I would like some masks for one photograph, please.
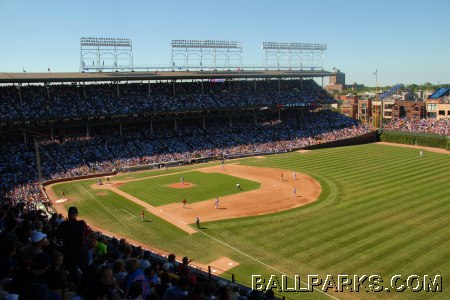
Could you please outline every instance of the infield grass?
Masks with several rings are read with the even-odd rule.
[[[245,192],[259,188],[260,184],[256,182],[228,175],[217,173],[205,173],[193,171],[154,177],[132,181],[120,185],[119,189],[152,205],[157,206],[173,203],[181,203],[184,197],[189,203],[193,203],[210,199],[214,199],[216,196],[221,197],[233,194]],[[180,176],[183,176],[184,182],[188,182],[194,185],[189,188],[173,188],[168,185],[180,182]],[[240,184],[242,190],[236,190],[236,183]]]
[[[316,291],[312,293],[284,293],[287,299],[328,299],[332,296],[341,299],[450,299],[450,289],[446,286],[450,267],[450,155],[424,151],[424,156],[420,157],[417,149],[372,144],[356,146],[317,150],[304,153],[292,153],[268,156],[264,159],[250,159],[235,161],[240,164],[283,169],[306,173],[320,182],[322,190],[319,200],[306,206],[274,214],[204,223],[202,232],[190,236],[173,226],[155,217],[147,224],[125,213],[115,214],[115,210],[123,209],[138,216],[139,209],[131,202],[111,192],[101,196],[88,187],[96,180],[75,182],[54,186],[57,192],[65,191],[71,197],[78,199],[76,203],[80,211],[80,218],[85,218],[106,230],[176,253],[178,257],[186,255],[205,264],[222,256],[227,256],[241,264],[223,275],[228,278],[232,272],[239,282],[251,285],[251,274],[260,274],[267,277],[280,271],[290,275],[300,275],[303,282],[307,274],[318,274],[324,279],[327,274],[338,275],[382,275],[384,287],[389,287],[391,276],[399,274],[405,278],[412,274],[433,276],[439,274],[443,277],[443,293],[412,293],[407,289],[402,293],[384,291],[379,293],[361,291],[357,293],[334,293],[330,289],[326,295]]]

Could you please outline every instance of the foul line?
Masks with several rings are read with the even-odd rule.
[[[127,226],[127,225],[123,223],[110,211],[100,202],[93,196],[94,195],[82,185],[80,183],[78,180],[73,181],[76,182],[78,186],[82,188],[87,194],[99,204],[103,207],[105,211],[106,211],[115,219],[122,225],[128,229],[130,232],[131,230],[131,228]],[[60,168],[64,171],[66,171],[59,162],[54,159],[39,145],[39,148],[42,149],[45,154]],[[73,180],[75,180],[71,177],[70,179]]]
[[[114,211],[122,211],[130,215],[132,217],[130,219],[137,217],[136,216],[124,209],[118,209]]]
[[[294,277],[279,270],[257,259],[230,245],[225,242],[218,239],[208,234],[203,231],[199,230],[193,226],[185,223],[185,224],[198,232],[203,234],[208,237],[229,248],[243,255],[260,264],[264,265],[264,266],[281,274],[285,275],[294,280],[296,279]],[[321,290],[314,287],[313,288],[313,289],[326,295],[333,299],[338,300],[340,299],[338,298],[333,296]],[[184,223],[184,222],[170,215],[163,211],[161,211],[161,212],[182,223]],[[305,282],[299,280],[299,282],[307,286],[309,285]]]
[[[228,244],[200,230],[197,230],[197,231],[214,240],[225,246],[230,248],[235,251],[249,258],[254,261],[263,265],[268,268],[273,270],[279,273],[287,276],[290,278],[295,280],[296,279],[292,276],[287,274],[259,260]],[[326,295],[332,298],[333,299],[339,300],[339,298],[333,296],[319,289],[313,287],[313,289]],[[304,284],[304,285],[308,286],[308,284],[300,280],[299,281],[299,282]],[[195,229],[192,225],[187,225],[189,226]]]
[[[294,277],[279,270],[259,260],[228,244],[204,232],[197,229],[191,225],[187,224],[182,221],[178,219],[173,217],[165,212],[161,211],[163,213],[182,223],[196,231],[201,233],[208,237],[229,248],[235,251],[268,268],[295,280]],[[102,206],[109,214],[121,224],[125,227],[131,230],[128,226],[123,223],[117,218],[100,202],[83,186],[77,181],[78,185],[86,192],[87,192],[89,196]],[[340,299],[338,298],[326,293],[323,291],[314,287],[313,289],[333,299],[338,300]],[[300,280],[298,281],[304,285],[308,285],[308,284]]]
[[[113,213],[109,210],[99,201],[93,196],[91,192],[90,192],[83,186],[79,183],[78,184],[84,191],[88,193],[88,195],[104,208],[108,213],[122,225],[127,228],[127,229],[131,231],[131,228],[129,227],[118,219]]]

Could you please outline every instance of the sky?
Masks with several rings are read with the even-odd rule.
[[[378,85],[441,83],[450,83],[450,0],[432,0],[428,1],[406,0],[323,0],[315,1],[293,0],[228,0],[223,1],[205,0],[172,0],[168,1],[138,0],[121,1],[111,0],[39,0],[0,0],[0,72],[47,72],[48,68],[53,72],[78,72],[80,60],[80,38],[84,36],[91,37],[124,37],[133,40],[134,65],[171,65],[171,40],[177,39],[242,41],[243,65],[264,65],[264,52],[261,47],[263,41],[312,43],[325,43],[328,47],[324,54],[324,69],[329,71],[336,67],[345,73],[347,83],[357,82],[370,86],[376,86],[374,73],[377,69]]]

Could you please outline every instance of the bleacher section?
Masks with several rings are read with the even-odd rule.
[[[387,91],[383,92],[379,97],[380,100],[382,100],[394,94],[398,91],[404,87],[403,84],[398,84],[396,85]]]
[[[447,96],[450,94],[450,88],[438,88],[433,94],[428,97],[428,99],[437,99],[442,97]]]

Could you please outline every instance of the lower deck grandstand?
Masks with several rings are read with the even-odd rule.
[[[216,119],[208,121],[207,126],[203,128],[200,120],[185,120],[178,122],[177,131],[174,130],[173,121],[158,122],[151,131],[147,126],[140,124],[131,125],[122,130],[122,137],[115,126],[99,127],[91,131],[88,137],[84,131],[74,129],[57,132],[52,139],[45,133],[34,132],[34,138],[39,144],[43,180],[71,177],[114,171],[129,167],[179,162],[202,158],[230,157],[245,154],[270,153],[284,152],[307,146],[361,135],[370,132],[372,128],[366,125],[359,125],[351,119],[326,109],[317,109],[310,111],[293,111],[283,116],[283,120],[279,120],[271,113],[261,115],[258,123],[247,118],[233,119],[231,126],[228,119]],[[23,140],[2,143],[2,173],[4,177],[2,184],[2,197],[11,198],[14,202],[26,200],[40,201],[40,194],[37,185],[37,170],[34,145],[31,139],[25,146]]]

